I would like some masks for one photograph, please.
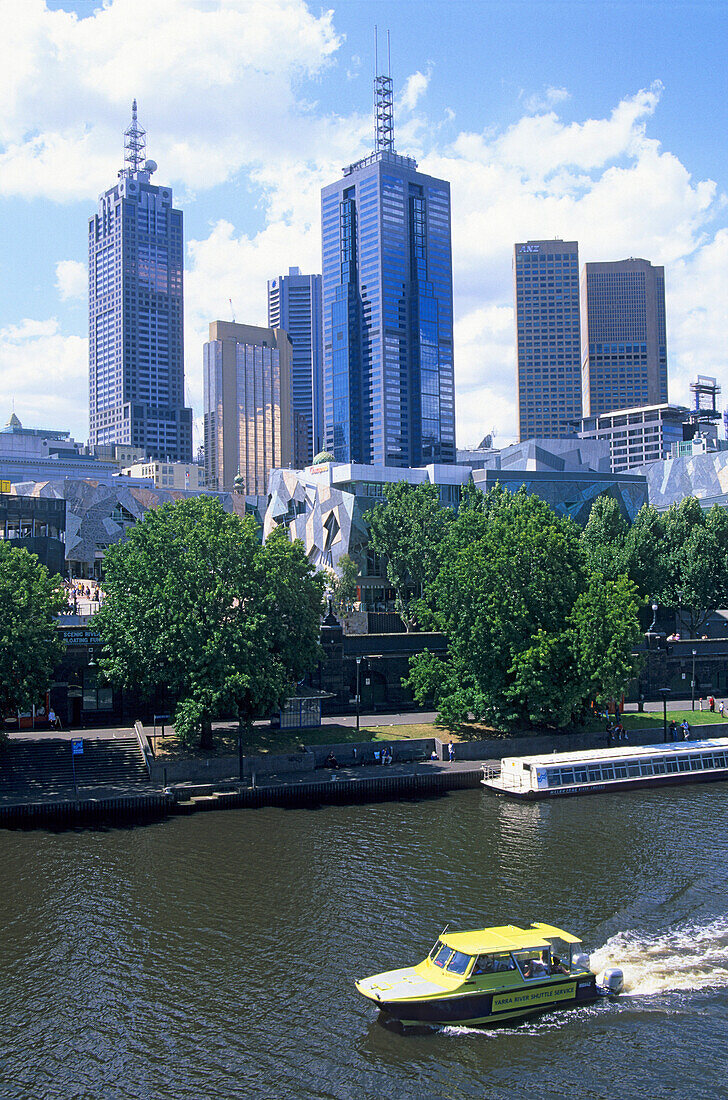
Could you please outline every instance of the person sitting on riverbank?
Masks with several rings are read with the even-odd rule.
[[[325,760],[323,765],[325,768],[329,768],[338,769],[339,765],[337,760],[332,750],[330,750],[328,755]]]
[[[388,766],[392,764],[393,758],[391,747],[385,747],[382,753],[382,762],[381,760],[383,766]]]

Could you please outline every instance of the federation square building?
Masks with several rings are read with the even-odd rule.
[[[149,182],[157,164],[145,158],[145,132],[138,126],[135,100],[131,125],[125,133],[125,163],[114,186],[100,196],[97,214],[89,220],[88,254],[89,268],[89,351],[90,441],[92,446],[120,444],[143,448],[149,458],[190,463],[192,456],[192,410],[184,405],[183,320],[183,233],[182,212],[174,208],[171,188]]]
[[[374,153],[343,170],[343,178],[322,189],[322,239],[323,381],[324,445],[337,461],[413,468],[428,463],[452,463],[456,461],[453,356],[453,317],[450,184],[419,172],[415,161],[394,151],[391,77],[379,76],[375,82],[377,117]]]

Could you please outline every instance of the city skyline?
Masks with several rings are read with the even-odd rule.
[[[408,4],[369,6],[353,2],[322,16],[300,3],[238,3],[198,5],[191,0],[164,7],[146,10],[128,0],[100,6],[40,1],[13,15],[13,54],[30,60],[5,74],[8,108],[0,153],[0,206],[7,229],[2,245],[5,276],[0,302],[0,368],[8,397],[24,423],[61,427],[85,438],[87,361],[84,223],[119,164],[119,134],[135,94],[154,143],[155,157],[185,216],[186,383],[200,431],[202,404],[200,353],[209,320],[227,316],[231,297],[238,321],[265,324],[267,281],[294,264],[311,273],[321,270],[318,190],[371,146],[372,23],[391,26],[396,118],[401,144],[426,174],[451,181],[452,201],[458,443],[472,446],[495,425],[501,444],[516,436],[515,334],[510,267],[513,241],[554,237],[578,240],[582,262],[616,261],[633,254],[665,267],[671,400],[688,404],[688,380],[699,371],[721,376],[728,245],[728,215],[722,201],[728,177],[727,156],[711,139],[726,110],[714,85],[687,60],[696,50],[709,62],[726,27],[726,16],[703,5],[664,4],[659,11],[631,12],[626,29],[617,17],[625,6],[598,3],[598,43],[579,7],[555,2],[534,46],[536,6],[524,2],[506,19],[487,6],[452,4],[444,33],[441,4],[429,5],[416,25],[407,16]],[[212,54],[220,59],[212,81],[190,64]],[[488,32],[488,67],[474,65]],[[644,45],[657,34],[661,49],[651,56]]]

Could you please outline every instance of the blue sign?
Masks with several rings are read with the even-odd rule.
[[[71,743],[72,755],[83,755],[83,740],[72,740]]]

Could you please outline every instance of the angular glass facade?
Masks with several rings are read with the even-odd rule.
[[[338,460],[406,467],[432,462],[450,463],[456,460],[455,437],[450,184],[418,172],[415,161],[384,148],[345,170],[343,179],[322,189],[324,445]]]
[[[147,455],[162,460],[192,462],[192,410],[184,406],[183,315],[183,238],[182,211],[174,209],[171,188],[150,184],[155,162],[144,161],[144,132],[137,126],[135,102],[132,125],[127,132],[127,166],[119,172],[118,183],[100,197],[98,213],[89,220],[88,255],[89,277],[89,355],[90,445],[95,446],[118,443],[141,447]]]
[[[575,434],[574,423],[582,414],[581,387],[578,243],[552,240],[516,243],[514,253],[515,301],[516,311],[519,438],[521,442],[535,437],[564,438]]]

